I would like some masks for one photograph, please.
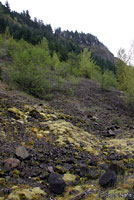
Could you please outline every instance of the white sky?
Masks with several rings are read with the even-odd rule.
[[[60,26],[62,30],[69,30],[81,32],[90,33],[96,36],[104,45],[108,47],[111,52],[116,56],[117,52],[120,47],[124,48],[127,50],[129,49],[131,41],[134,40],[134,0],[37,0],[39,1],[33,0],[8,0],[11,9],[21,13],[24,10],[29,10],[30,15],[33,19],[35,17],[38,19],[43,20],[44,24],[51,24],[52,28],[54,29]],[[2,4],[6,2],[5,0],[1,0]]]

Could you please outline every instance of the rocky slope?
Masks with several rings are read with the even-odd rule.
[[[134,153],[133,121],[134,117],[132,112],[126,108],[121,99],[121,93],[117,91],[104,92],[100,91],[99,87],[92,82],[85,79],[79,86],[79,91],[76,87],[72,96],[63,95],[59,94],[55,94],[55,98],[48,103],[34,98],[18,91],[10,91],[1,85],[0,96],[0,175],[0,200],[57,200],[76,200],[83,199],[87,200],[116,199],[130,199],[134,198],[134,193],[133,189],[134,181]]]

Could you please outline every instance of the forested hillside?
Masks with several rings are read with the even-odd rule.
[[[87,78],[97,82],[100,86],[101,90],[107,90],[113,87],[123,90],[126,94],[126,101],[132,105],[134,101],[134,68],[123,61],[121,57],[128,56],[120,52],[121,55],[115,59],[111,52],[96,37],[91,34],[88,34],[69,31],[61,31],[61,27],[53,31],[51,25],[45,25],[42,21],[35,18],[32,21],[28,10],[18,13],[15,11],[11,11],[10,6],[7,1],[5,5],[0,4],[0,53],[1,65],[0,63],[1,80],[7,83],[12,87],[20,89],[39,98],[52,98],[55,92],[63,92],[72,93],[73,91],[72,86],[79,84],[81,78]]]
[[[102,68],[106,68],[111,70],[115,70],[114,55],[98,40],[99,39],[91,34],[79,33],[76,30],[75,32],[69,31],[61,31],[61,28],[57,28],[56,30],[52,30],[52,28],[50,24],[49,25],[45,25],[43,21],[36,18],[35,17],[33,21],[31,18],[28,10],[24,11],[21,13],[15,12],[17,11],[12,11],[10,10],[10,6],[8,2],[4,5],[3,6],[0,2],[0,32],[3,34],[8,26],[10,33],[13,37],[13,38],[18,40],[23,38],[26,41],[34,45],[39,44],[43,38],[43,36],[47,38],[51,56],[55,50],[61,62],[62,61],[67,61],[69,52],[74,52],[75,55],[77,55],[85,48],[87,48],[92,51],[92,57],[97,65],[101,66]]]

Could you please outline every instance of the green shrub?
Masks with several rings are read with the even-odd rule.
[[[109,70],[105,71],[103,75],[102,74],[102,79],[101,86],[102,90],[106,90],[112,87],[117,87],[117,81],[115,76],[113,72],[111,71],[107,71]]]
[[[88,49],[83,49],[85,50],[81,53],[80,58],[80,67],[79,72],[78,74],[85,77],[98,82],[101,82],[102,79],[102,75],[101,68],[94,63],[91,57],[91,52],[88,51]]]
[[[131,74],[129,74],[129,79],[127,81],[127,88],[125,92],[126,95],[125,100],[130,106],[134,107],[134,70],[132,67],[131,72]]]
[[[0,59],[2,59],[8,55],[8,48],[6,44],[5,39],[3,35],[0,35]]]
[[[134,68],[133,66],[129,66],[121,60],[119,58],[116,64],[117,70],[118,86],[118,88],[124,91],[125,93],[125,97],[123,96],[124,101],[128,104],[134,107]]]
[[[59,64],[55,66],[55,71],[57,74],[63,78],[65,78],[70,75],[70,65],[69,64],[64,62],[60,62]]]
[[[9,40],[8,43],[9,52],[12,57],[13,61],[13,64],[9,74],[10,78],[10,83],[14,84],[15,85],[21,89],[35,96],[42,98],[47,90],[49,90],[50,86],[49,82],[46,78],[47,75],[48,77],[49,70],[47,66],[47,64],[48,66],[50,61],[50,57],[48,53],[48,49],[43,49],[43,47],[35,46],[31,46],[33,45],[29,44],[23,40],[18,41],[20,42],[16,42],[13,40]]]

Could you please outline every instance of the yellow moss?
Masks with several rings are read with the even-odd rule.
[[[54,199],[59,200],[70,200],[75,197],[81,194],[87,190],[90,189],[95,189],[93,185],[84,184],[86,185],[82,185],[72,186],[66,187],[64,195],[64,197],[57,197]],[[84,199],[85,200],[97,200],[98,194],[91,194],[87,195]],[[72,191],[77,191],[77,193],[75,194],[70,195],[71,190]]]
[[[18,118],[22,118],[24,116],[23,112],[22,112],[18,109],[15,107],[11,107],[13,108],[8,108],[8,111],[15,114]]]
[[[131,177],[127,179],[126,178],[125,182],[130,185],[132,185],[130,186],[134,185],[134,178],[131,178]]]
[[[0,137],[4,137],[5,138],[6,137],[6,133],[4,131],[0,131]]]
[[[46,122],[47,126],[48,124],[49,130],[58,138],[54,141],[60,145],[58,146],[62,146],[67,144],[67,141],[73,145],[74,147],[79,148],[80,148],[80,144],[82,141],[83,145],[82,150],[84,150],[95,154],[96,155],[100,154],[101,144],[98,139],[94,136],[90,134],[82,129],[75,126],[70,123],[63,120],[58,120],[56,121],[50,121]]]
[[[43,134],[39,133],[36,135],[38,139],[42,139],[43,138]]]
[[[103,154],[107,156],[109,153],[104,151]]]
[[[88,196],[83,199],[85,200],[100,200],[99,195],[97,194],[88,194],[90,195],[86,195]]]
[[[47,115],[44,113],[40,113],[43,117],[44,119],[48,119]]]
[[[5,178],[0,178],[0,185],[5,186],[6,184]]]
[[[68,184],[72,182],[72,183],[75,182],[76,178],[76,176],[72,174],[68,173],[66,173],[65,175],[64,173],[63,180],[64,180],[66,184]]]
[[[13,172],[13,177],[15,178],[19,178],[19,170],[16,170],[16,168]]]
[[[32,110],[32,107],[26,104],[24,105],[24,109],[30,111],[28,110]]]
[[[108,147],[114,147],[116,152],[119,153],[121,153],[127,155],[129,151],[130,155],[133,151],[134,147],[134,138],[125,138],[119,139],[115,138],[113,139],[108,139],[104,141],[107,143]]]
[[[46,196],[46,193],[38,187],[32,188],[22,189],[24,188],[19,188],[17,187],[7,198],[7,200],[21,200],[23,196],[23,199],[31,200],[35,199],[33,200],[37,200],[42,199],[42,195]]]
[[[20,119],[16,121],[20,123],[23,124],[24,124],[24,120],[23,119]]]
[[[45,135],[49,135],[50,133],[50,131],[43,131],[44,136]]]
[[[38,177],[34,177],[33,180],[36,181],[40,181],[40,178]]]
[[[112,189],[114,190],[110,190],[108,193],[108,198],[107,196],[106,200],[125,200],[127,195],[129,191],[125,189],[120,190],[118,189]]]
[[[39,131],[38,128],[34,127],[32,129],[33,132],[37,133]]]

